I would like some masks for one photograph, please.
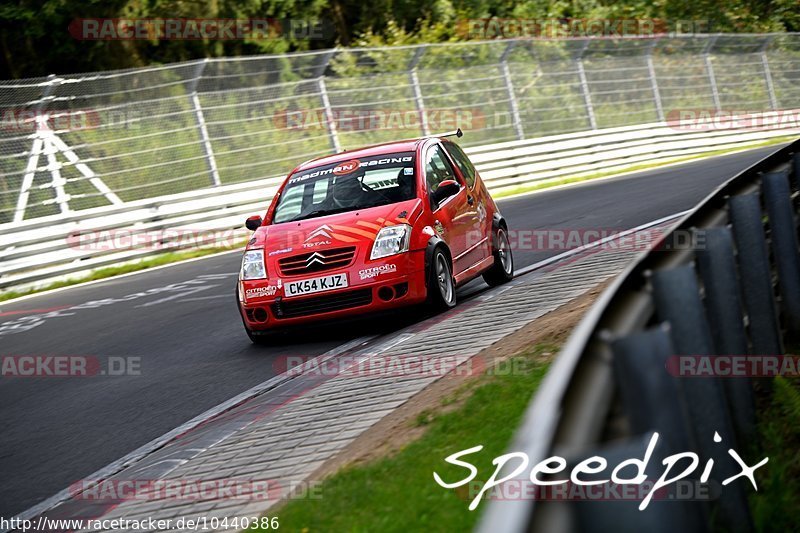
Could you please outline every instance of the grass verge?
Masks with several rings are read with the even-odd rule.
[[[774,388],[770,397],[759,398],[758,410],[760,419],[758,426],[760,441],[753,457],[760,460],[764,457],[769,457],[769,462],[762,468],[756,471],[758,491],[751,494],[750,503],[756,531],[797,531],[800,508],[800,427],[800,382],[792,378],[777,377],[774,381]]]
[[[207,247],[181,251],[169,252],[151,257],[135,262],[98,269],[84,276],[80,276],[51,283],[44,286],[20,291],[11,290],[0,293],[0,302],[6,301],[36,293],[48,291],[60,288],[143,270],[155,267],[222,252],[234,250],[244,245],[243,241],[240,245],[216,247]]]
[[[487,480],[495,468],[490,461],[506,451],[524,412],[548,367],[547,357],[560,349],[553,344],[537,344],[496,368],[514,370],[489,372],[463,385],[453,394],[441,400],[439,408],[417,416],[410,424],[427,428],[421,437],[392,454],[367,463],[349,466],[324,480],[319,491],[321,498],[290,501],[278,509],[270,510],[269,516],[279,516],[281,529],[289,531],[362,531],[403,532],[411,530],[440,531],[465,531],[474,528],[485,502],[474,512],[467,510],[471,496],[464,490],[447,490],[434,483],[433,472],[437,472],[445,481],[452,482],[464,478],[465,470],[445,463],[444,458],[458,451],[478,445],[485,447],[469,459],[478,469],[478,479]]]
[[[723,155],[759,148],[790,141],[797,138],[793,136],[784,136],[761,142],[744,145],[736,148],[719,150],[689,156],[672,158],[658,162],[641,164],[614,171],[599,172],[583,176],[571,177],[516,187],[497,192],[491,195],[496,199],[541,190],[558,186],[570,184],[639,171],[654,169],[668,165],[696,160]]]

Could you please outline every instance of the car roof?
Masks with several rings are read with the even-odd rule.
[[[391,153],[415,151],[420,143],[433,137],[424,137],[422,138],[396,141],[372,145],[352,150],[347,150],[334,154],[323,156],[306,161],[297,167],[294,171],[295,172],[323,165],[356,158],[374,156]]]

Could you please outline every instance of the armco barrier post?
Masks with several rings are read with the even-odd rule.
[[[705,304],[715,349],[714,353],[718,355],[743,355],[747,353],[747,339],[743,320],[738,279],[736,269],[732,235],[728,227],[717,227],[704,230],[704,247],[696,252],[698,269],[702,279],[705,293]],[[743,376],[724,380],[723,385],[731,405],[731,416],[740,442],[747,442],[751,440],[755,431],[755,407],[752,388],[752,380]]]
[[[712,64],[710,52],[719,36],[714,36],[709,38],[709,40],[703,52],[703,56],[707,73],[709,83],[711,90],[712,102],[716,111],[721,111],[721,104],[713,64]]]
[[[204,114],[197,91],[197,87],[208,62],[208,58],[198,62],[194,76],[190,83],[189,90],[189,94],[197,125],[200,135],[207,164],[211,178],[211,182],[213,186],[217,186],[221,185],[221,180],[207,127],[205,120]]]
[[[576,59],[576,65],[579,78],[580,86],[589,123],[591,129],[597,129],[597,124],[593,106],[588,82],[583,63],[583,56],[590,43],[590,39],[585,39],[582,47]]]
[[[332,50],[324,56],[317,70],[317,83],[322,105],[325,113],[331,147],[335,153],[342,152],[341,148],[335,118],[327,91],[325,80],[325,71],[332,57],[335,53],[335,50]]]
[[[653,60],[653,51],[660,41],[660,37],[656,37],[647,50],[646,59],[648,70],[648,74],[654,101],[657,116],[657,120],[661,122],[665,121],[665,115],[663,109],[662,101]]]
[[[508,62],[508,57],[515,46],[517,42],[511,42],[506,48],[503,53],[500,60],[500,66],[503,77],[510,108],[512,118],[516,134],[518,140],[524,140],[524,133],[516,95],[515,95]]]
[[[653,430],[660,433],[668,445],[667,449],[672,453],[691,448],[694,442],[688,426],[688,410],[674,378],[666,370],[669,358],[675,353],[669,334],[669,325],[663,323],[660,327],[637,333],[618,339],[608,339],[614,356],[613,362],[621,397],[631,431],[638,434]]]
[[[730,215],[737,252],[737,259],[742,287],[743,298],[748,318],[748,330],[751,342],[751,353],[762,355],[772,355],[784,353],[777,318],[772,282],[772,275],[769,263],[759,198],[756,193],[731,197],[728,202]]]
[[[655,271],[651,278],[657,318],[670,324],[670,335],[677,355],[692,356],[708,356],[713,354],[713,349],[710,330],[700,296],[695,271],[692,265],[683,265],[674,268]],[[719,377],[690,378],[680,379],[679,385],[685,399],[697,449],[704,457],[713,458],[719,467],[718,474],[727,478],[736,473],[725,451],[728,447],[722,447],[713,441],[713,436],[716,431],[726,439],[726,446],[736,447],[736,439],[726,398]],[[742,485],[733,485],[721,494],[719,500],[719,516],[724,528],[733,531],[753,529],[741,526],[751,522],[748,505]]]
[[[767,49],[772,40],[772,36],[767,36],[760,52],[760,57],[763,71],[764,79],[769,99],[771,109],[775,111],[779,109],[772,76],[767,54]]]
[[[793,339],[800,337],[800,257],[798,257],[798,241],[787,171],[766,173],[762,178],[762,192],[769,219],[770,239],[778,277],[778,285],[783,313],[784,323]]]
[[[430,135],[430,129],[422,92],[417,71],[417,66],[426,50],[426,46],[421,46],[416,49],[408,67],[409,73],[409,77],[413,92],[417,111],[420,117],[421,133],[424,137]]]

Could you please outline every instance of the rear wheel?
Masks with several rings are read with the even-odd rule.
[[[507,282],[513,279],[514,269],[513,258],[507,232],[505,228],[499,227],[495,236],[494,254],[494,263],[483,275],[484,280],[491,286],[496,286]]]
[[[440,247],[435,250],[429,267],[428,278],[428,300],[431,306],[438,310],[443,310],[451,308],[456,305],[456,293],[455,282],[453,277],[449,258],[443,248]]]

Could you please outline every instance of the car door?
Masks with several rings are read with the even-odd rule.
[[[470,266],[467,254],[468,248],[467,239],[469,230],[473,228],[473,218],[472,209],[467,200],[467,188],[456,172],[441,146],[437,143],[427,148],[425,158],[425,179],[434,220],[434,228],[437,233],[447,244],[452,254],[454,275],[458,275]],[[438,188],[439,184],[446,180],[454,180],[459,183],[460,189],[458,193],[445,199],[438,204],[433,200],[432,193]]]
[[[466,253],[465,257],[472,266],[492,254],[490,243],[492,227],[492,222],[487,215],[486,194],[482,187],[476,186],[477,171],[461,148],[455,143],[448,141],[443,143],[444,149],[460,174],[466,186],[466,195],[467,207],[471,218],[469,227],[466,236]]]

